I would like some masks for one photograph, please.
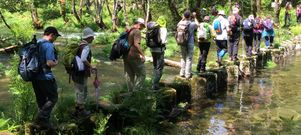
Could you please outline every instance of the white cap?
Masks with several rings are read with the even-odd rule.
[[[96,35],[92,29],[88,27],[86,27],[83,31],[83,39],[84,39],[94,36],[92,37],[96,36]]]
[[[221,10],[217,13],[220,15],[225,15],[225,11],[223,10]]]
[[[145,21],[143,20],[145,19],[139,18],[135,21],[135,23],[139,23],[144,25]]]

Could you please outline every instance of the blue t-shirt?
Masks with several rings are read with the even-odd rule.
[[[36,78],[36,80],[52,80],[54,79],[54,75],[51,70],[51,68],[47,66],[46,62],[49,60],[57,60],[57,55],[56,57],[55,51],[54,44],[44,39],[40,39],[39,38],[38,43],[42,43],[40,45],[40,61],[44,68],[43,67],[43,72],[39,73]]]
[[[197,30],[197,26],[195,22],[191,22],[189,25],[189,37],[188,44],[194,44],[194,40],[195,36],[194,38],[195,32]]]

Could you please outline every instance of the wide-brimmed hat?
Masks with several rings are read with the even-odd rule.
[[[225,11],[224,10],[220,10],[218,13],[218,15],[225,15]]]
[[[83,39],[87,39],[86,38],[97,36],[96,35],[92,29],[88,27],[84,29],[83,32]]]

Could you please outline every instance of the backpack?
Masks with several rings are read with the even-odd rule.
[[[235,32],[239,30],[240,19],[238,19],[235,15],[231,15],[231,17],[230,15],[228,19],[229,21],[230,27],[232,32]]]
[[[190,21],[186,22],[184,21],[182,21],[178,24],[177,28],[176,35],[175,35],[177,43],[179,44],[177,45],[187,45],[189,38],[189,26],[191,22]]]
[[[273,24],[271,20],[269,19],[268,19],[264,22],[264,26],[267,32],[268,31],[272,31],[273,29]]]
[[[23,45],[23,47],[21,48],[19,53],[20,59],[18,67],[18,72],[24,81],[29,82],[27,81],[32,81],[35,77],[36,75],[42,71],[42,68],[39,55],[40,49],[40,45],[45,42],[37,42],[36,36],[35,34],[31,42],[29,42]]]
[[[147,28],[146,37],[146,45],[151,48],[159,47],[163,47],[162,44],[161,38],[160,35],[160,26],[158,25],[153,24],[155,25],[151,27],[149,27]]]
[[[210,27],[208,23],[201,23],[201,24],[198,28],[198,32],[197,36],[200,42],[201,41],[202,41],[210,39],[211,37]]]
[[[131,30],[123,32],[119,35],[119,36],[114,42],[112,46],[110,54],[109,59],[113,61],[128,53],[130,49],[130,46],[128,42],[128,36],[132,30],[131,28]]]
[[[213,24],[215,26],[213,26],[216,33],[217,34],[222,34],[222,30],[221,21],[217,19],[218,20],[215,20]]]
[[[245,31],[249,31],[253,30],[253,27],[251,21],[249,19],[245,19],[243,22],[243,30]]]
[[[297,11],[297,15],[301,15],[301,8],[298,8]]]
[[[71,74],[76,71],[80,71],[80,69],[78,65],[79,64],[81,64],[76,61],[76,56],[80,53],[86,44],[84,45],[80,45],[75,43],[73,44],[67,45],[67,50],[63,57],[63,64],[67,73],[70,74]]]
[[[255,21],[255,28],[257,29],[261,29],[262,27],[262,20],[260,18],[256,18]]]

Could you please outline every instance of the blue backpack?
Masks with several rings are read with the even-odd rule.
[[[215,20],[213,26],[216,33],[217,34],[222,34],[222,28],[220,20]]]
[[[24,81],[29,82],[27,81],[32,81],[38,73],[40,73],[42,70],[39,54],[40,49],[40,45],[45,42],[41,42],[37,43],[36,37],[35,34],[31,42],[24,44],[19,53],[20,59],[18,70],[19,75],[21,76]]]
[[[119,35],[118,40],[117,38],[113,44],[109,58],[109,59],[113,61],[128,53],[130,49],[130,46],[128,42],[128,36],[131,31],[130,29],[130,31],[126,32],[128,31],[123,32]]]
[[[253,26],[249,19],[247,19],[243,21],[243,30],[245,31],[249,31],[253,30]]]

